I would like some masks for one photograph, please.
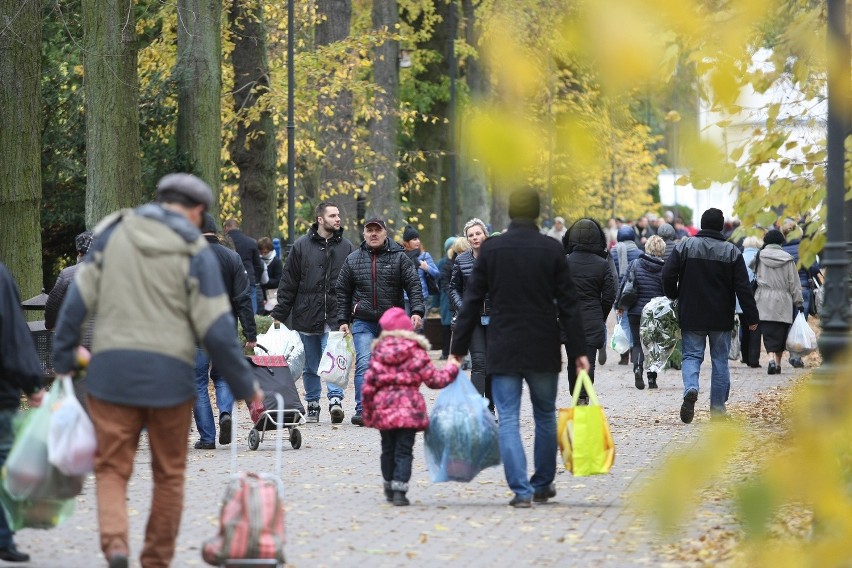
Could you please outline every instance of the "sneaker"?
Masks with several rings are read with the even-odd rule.
[[[307,404],[307,409],[306,422],[318,423],[321,409],[319,402],[315,401],[309,401]]]
[[[529,497],[524,498],[516,495],[509,503],[510,506],[514,508],[531,508],[532,504],[531,503],[531,498]]]
[[[607,353],[606,346],[605,346],[598,350],[598,363],[601,365],[605,365],[607,360]]]
[[[653,372],[648,372],[647,374],[648,384],[648,388],[651,389],[657,389],[658,387],[656,379],[657,379],[657,373]]]
[[[341,399],[337,397],[329,398],[329,411],[331,416],[331,420],[333,424],[337,424],[342,423],[345,415],[342,406]]]
[[[683,403],[680,412],[680,417],[683,423],[690,424],[694,417],[694,407],[698,397],[698,392],[694,389],[689,389],[683,399]]]
[[[589,402],[590,400],[588,396],[580,396],[578,399],[578,406],[589,406]]]
[[[195,449],[207,450],[211,450],[216,449],[215,442],[203,442],[200,440],[193,445]]]
[[[351,421],[352,424],[359,426],[363,426],[363,422],[362,415],[360,411],[356,411],[356,414],[352,416]]]
[[[232,420],[229,413],[220,413],[219,422],[220,431],[218,441],[220,445],[226,445],[231,443],[232,437]]]
[[[532,500],[537,503],[546,503],[550,499],[555,497],[557,493],[556,491],[555,484],[551,484],[545,488],[539,490],[534,493]]]

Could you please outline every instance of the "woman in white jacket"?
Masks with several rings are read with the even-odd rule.
[[[767,353],[775,357],[769,361],[768,374],[779,374],[782,355],[786,347],[786,339],[793,320],[792,306],[796,306],[799,310],[803,310],[803,297],[795,261],[790,254],[782,250],[781,245],[786,241],[780,231],[773,229],[765,234],[763,248],[755,258],[753,267],[757,287],[755,297],[760,315],[760,330]]]

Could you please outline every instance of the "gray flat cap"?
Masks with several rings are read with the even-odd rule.
[[[157,185],[157,195],[170,191],[180,194],[199,204],[203,205],[209,210],[213,204],[213,193],[210,187],[203,181],[199,178],[191,174],[183,173],[172,173],[161,178]]]

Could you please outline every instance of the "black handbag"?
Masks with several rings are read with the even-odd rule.
[[[638,287],[635,281],[635,272],[634,265],[632,262],[628,268],[624,281],[622,285],[621,293],[619,296],[618,309],[624,310],[628,310],[634,306],[638,300]]]

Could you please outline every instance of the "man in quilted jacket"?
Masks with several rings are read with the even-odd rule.
[[[364,229],[364,240],[359,247],[346,258],[338,276],[337,293],[338,322],[340,331],[353,334],[356,353],[355,386],[355,414],[351,420],[354,425],[363,426],[361,392],[365,374],[369,365],[373,340],[379,335],[379,319],[391,307],[404,308],[404,291],[409,296],[412,328],[419,329],[425,311],[420,280],[413,262],[405,255],[405,248],[388,238],[385,222],[379,218],[372,218],[366,222]]]

